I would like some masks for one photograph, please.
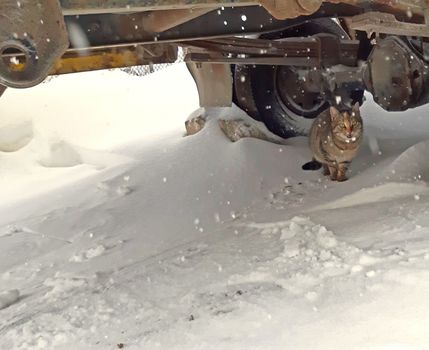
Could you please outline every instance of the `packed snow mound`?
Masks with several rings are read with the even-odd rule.
[[[78,152],[68,143],[64,141],[58,141],[50,144],[43,152],[40,160],[40,164],[45,167],[72,167],[77,165],[82,164],[82,160]]]
[[[32,122],[27,120],[28,121],[21,121],[20,123],[8,124],[0,126],[0,152],[14,152],[24,147],[32,140],[33,136],[33,126]]]
[[[326,204],[313,208],[313,210],[322,210],[343,208],[368,204],[384,201],[398,200],[405,197],[418,199],[418,196],[429,193],[429,188],[427,184],[422,182],[416,183],[389,182],[387,183],[368,188],[363,188],[351,194],[344,196],[338,200],[334,200]]]
[[[235,105],[231,107],[201,107],[192,113],[190,115],[186,121],[185,124],[187,131],[186,136],[192,136],[204,129],[207,124],[216,123],[230,141],[235,142],[247,138],[252,138],[266,141],[271,143],[280,144],[288,144],[285,140],[274,134],[261,122],[257,121],[249,116]]]
[[[387,170],[386,172],[389,173],[392,179],[415,181],[422,181],[429,182],[429,164],[428,160],[429,148],[429,140],[426,140],[410,147],[395,159]]]
[[[4,292],[0,292],[0,310],[8,307],[12,305],[18,301],[20,296],[19,293],[19,291],[14,289],[15,290],[11,290]]]

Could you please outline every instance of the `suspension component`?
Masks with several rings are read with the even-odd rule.
[[[9,87],[22,88],[30,87],[39,83],[47,76],[55,61],[61,57],[69,46],[67,33],[60,5],[58,0],[46,0],[42,1],[26,0],[1,0],[0,5],[0,83]]]

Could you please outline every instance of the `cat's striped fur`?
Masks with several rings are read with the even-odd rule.
[[[356,103],[350,111],[341,112],[335,107],[331,107],[320,114],[314,121],[310,130],[309,137],[309,141],[313,156],[313,161],[305,164],[303,170],[315,170],[323,165],[324,174],[329,176],[334,181],[343,181],[347,180],[346,173],[348,166],[357,153],[363,137],[363,125],[358,103]]]

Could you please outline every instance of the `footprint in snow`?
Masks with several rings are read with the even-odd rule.
[[[99,246],[92,247],[80,253],[73,255],[69,260],[70,262],[74,262],[79,263],[90,260],[103,254],[107,249],[104,245],[97,245]]]
[[[306,196],[309,192],[320,191],[320,184],[313,182],[299,182],[295,184],[288,183],[279,190],[275,192],[271,193],[268,199],[270,207],[280,210],[286,209],[288,207],[299,207],[304,201]]]

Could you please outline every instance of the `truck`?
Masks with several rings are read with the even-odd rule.
[[[204,107],[226,107],[234,103],[254,118],[264,123],[271,131],[284,138],[306,134],[313,118],[330,105],[349,106],[357,102],[364,103],[364,91],[371,93],[375,102],[387,111],[401,111],[429,103],[428,65],[429,59],[429,2],[423,0],[0,0],[0,96],[8,88],[30,88],[44,81],[47,76],[97,70],[175,62],[179,51],[185,52],[185,61],[198,89],[200,105]]]

